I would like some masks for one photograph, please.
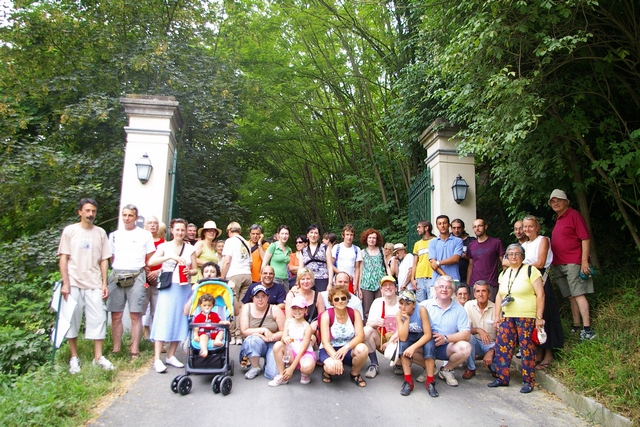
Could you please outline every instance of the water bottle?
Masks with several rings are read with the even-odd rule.
[[[290,345],[287,345],[283,354],[282,359],[283,362],[285,366],[285,368],[288,368],[290,366],[291,358],[291,350]]]

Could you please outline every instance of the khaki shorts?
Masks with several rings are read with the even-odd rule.
[[[380,352],[384,354],[384,350],[382,350],[382,345],[389,341],[390,339],[394,334],[394,332],[388,332],[385,334],[380,336],[381,340],[380,345],[377,349]],[[376,332],[380,335],[380,332],[378,331]]]
[[[137,277],[133,286],[123,288],[118,286],[115,279],[115,274],[109,275],[108,286],[109,294],[106,305],[109,312],[123,312],[126,304],[128,301],[130,313],[141,313],[146,293],[146,289],[144,285],[146,281],[146,276],[143,270]]]
[[[590,277],[585,280],[581,279],[579,273],[580,275],[581,266],[577,264],[568,264],[566,265],[553,265],[554,277],[563,297],[575,297],[587,294],[594,293],[593,279]]]
[[[70,297],[74,299],[77,303],[71,319],[71,324],[65,338],[77,338],[82,320],[82,314],[85,313],[85,338],[91,340],[101,340],[105,338],[106,332],[107,315],[105,305],[102,298],[102,289],[81,289],[72,286],[70,289]]]

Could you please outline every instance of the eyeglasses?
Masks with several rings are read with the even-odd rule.
[[[451,287],[446,285],[437,285],[439,286],[434,286],[435,289],[440,290],[447,289],[451,289]]]
[[[521,255],[523,255],[519,252],[511,252],[507,253],[508,258],[509,257],[513,257]]]
[[[333,298],[333,302],[347,301],[348,298],[345,296],[341,296],[343,297],[335,297]]]

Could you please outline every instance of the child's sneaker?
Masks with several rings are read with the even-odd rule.
[[[79,357],[72,357],[69,362],[69,370],[70,374],[75,374],[80,372],[80,362],[78,358]]]
[[[310,377],[308,375],[302,374],[301,375],[300,383],[305,385],[310,383],[311,381]]]
[[[284,381],[282,375],[279,375],[279,374],[275,376],[274,379],[269,382],[268,385],[274,387],[289,383],[287,382],[289,381]]]

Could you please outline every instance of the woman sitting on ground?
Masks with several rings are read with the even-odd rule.
[[[364,327],[365,337],[365,343],[368,347],[370,363],[364,377],[373,378],[379,373],[379,365],[376,350],[384,354],[388,344],[398,342],[396,322],[396,314],[399,307],[398,298],[396,294],[396,283],[393,277],[389,276],[384,276],[381,280],[381,285],[382,297],[375,299],[371,306],[366,326]],[[394,368],[394,373],[399,372],[402,368],[398,364]]]
[[[273,379],[278,373],[273,354],[274,343],[282,339],[285,317],[281,309],[268,303],[268,296],[264,285],[257,285],[252,290],[252,302],[244,305],[240,314],[240,331],[244,339],[240,353],[240,360],[245,356],[249,359],[251,366],[245,375],[245,379],[253,379],[261,373],[260,362],[261,357],[265,358],[264,371],[264,376],[269,379]]]
[[[359,312],[347,307],[347,302],[351,296],[346,286],[335,286],[329,292],[329,302],[333,307],[328,309],[320,318],[321,339],[322,339],[319,355],[320,362],[324,363],[323,382],[330,383],[333,375],[342,375],[344,371],[344,365],[351,365],[350,380],[359,387],[365,387],[366,383],[359,373],[367,359],[368,349],[364,342],[364,331],[362,318]]]

